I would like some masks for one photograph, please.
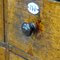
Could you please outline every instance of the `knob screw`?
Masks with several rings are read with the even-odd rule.
[[[36,26],[32,23],[27,23],[25,22],[23,23],[21,29],[22,27],[22,31],[26,36],[30,36],[36,29]]]

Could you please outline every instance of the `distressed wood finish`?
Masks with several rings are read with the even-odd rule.
[[[0,60],[5,60],[5,48],[1,47],[0,48]]]
[[[9,56],[10,60],[26,60],[24,59],[23,58],[16,55],[12,53],[11,52]]]
[[[4,32],[3,21],[3,0],[0,0],[0,42],[4,40]]]
[[[38,15],[32,15],[32,14],[28,12],[27,8],[27,4],[33,0],[8,0],[8,13],[7,28],[7,39],[9,44],[14,45],[18,48],[22,49],[23,50],[29,54],[39,58],[39,60],[60,60],[60,3],[49,2],[48,0],[44,0],[40,2],[40,0],[35,0],[36,3],[40,6],[42,11],[41,12],[39,18],[38,17]],[[44,28],[43,29],[42,27],[43,31],[41,31],[37,34],[35,35],[31,35],[33,36],[29,37],[24,36],[22,32],[21,31],[21,24],[25,21],[32,22],[36,23],[34,22],[37,22],[38,18],[40,21],[41,19],[41,21],[40,25],[42,25],[43,25]],[[41,28],[41,26],[40,26],[40,30]]]
[[[44,8],[43,12],[44,16],[43,14],[44,17],[43,24],[44,22],[45,30],[43,39],[46,46],[46,50],[44,49],[45,50],[45,54],[44,55],[46,56],[46,60],[60,60],[60,11],[59,13],[60,9],[59,6],[60,8],[60,3],[49,2],[46,0],[44,2]]]
[[[8,23],[7,28],[7,37],[9,44],[15,45],[17,47],[25,51],[29,50],[31,48],[32,40],[33,42],[33,37],[31,36],[32,37],[28,37],[24,36],[24,35],[21,30],[21,27],[22,23],[26,21],[31,22],[35,22],[39,19],[37,18],[38,16],[37,15],[35,16],[28,12],[27,7],[28,3],[31,2],[32,2],[32,0],[22,0],[24,1],[20,0],[15,0],[11,1],[13,0],[8,0],[8,16],[7,25]],[[40,6],[40,0],[36,1],[38,0],[33,1],[35,2]],[[26,46],[26,47],[25,48],[25,46]],[[29,49],[29,47],[30,47],[30,48]]]

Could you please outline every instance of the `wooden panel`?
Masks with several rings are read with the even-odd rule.
[[[1,47],[0,48],[0,60],[5,60],[5,48]]]
[[[25,51],[26,53],[30,48],[31,50],[32,41],[34,41],[33,36],[29,37],[26,36],[22,33],[21,26],[24,21],[34,22],[34,23],[38,20],[37,16],[38,18],[38,15],[34,15],[28,12],[27,6],[29,2],[31,2],[33,1],[31,0],[22,0],[24,1],[20,0],[8,0],[8,14],[7,27],[7,35],[8,43],[12,45],[15,45],[16,47],[21,49]],[[34,2],[39,5],[40,8],[40,2],[41,2],[43,1],[37,0],[39,1],[36,0],[34,1],[33,2]],[[41,4],[42,4],[43,3],[41,3]],[[40,17],[39,16],[39,18],[40,18]]]
[[[33,51],[35,51],[35,55],[39,56],[41,60],[60,60],[60,11],[59,13],[60,9],[59,6],[60,8],[60,3],[52,2],[47,1],[49,0],[44,0],[44,5],[42,17],[43,15],[43,17],[41,21],[44,26],[44,30],[40,37],[40,39],[38,36],[38,40],[34,43],[35,45]],[[39,40],[39,43],[38,41]],[[35,48],[35,46],[36,46],[36,47]]]
[[[3,32],[4,34],[3,29],[3,0],[0,0],[0,41],[3,41],[4,40],[3,35],[4,37]]]
[[[42,57],[43,59],[42,60],[60,60],[60,12],[59,12],[60,11],[60,8],[59,7],[60,7],[60,3],[49,2],[48,0],[44,0],[44,10],[43,10],[43,16],[44,18],[43,18],[42,23],[43,23],[45,30],[43,34],[42,39],[41,39],[39,44],[42,44],[41,48],[39,50],[40,50],[40,53],[37,54],[41,55],[40,57]],[[43,57],[45,57],[44,59]],[[42,57],[42,56],[44,56]],[[43,46],[43,47],[42,46]],[[37,51],[37,50],[36,51]],[[38,51],[39,52],[39,51]],[[43,55],[42,55],[43,54]]]
[[[43,4],[44,3],[42,6],[42,2],[39,0],[38,1],[36,0],[35,1],[41,8],[41,12],[39,18],[36,17],[39,15],[34,15],[30,14],[26,8],[27,4],[31,1],[33,0],[22,0],[24,1],[20,0],[8,0],[8,16],[7,25],[8,23],[7,27],[8,31],[7,32],[8,43],[12,45],[14,45],[18,48],[22,49],[23,50],[32,56],[38,57],[39,59],[40,60],[60,60],[60,7],[59,9],[60,5],[59,3],[57,3],[49,2],[48,0],[44,0]],[[41,28],[40,32],[35,35],[33,35],[29,37],[24,36],[21,31],[21,25],[24,21],[33,22],[35,23],[35,21],[36,23],[38,19],[41,20],[41,23],[39,24],[40,30]],[[43,29],[42,27],[43,25]]]
[[[18,57],[20,56],[14,54],[10,52],[9,58],[11,58],[8,60],[26,60],[24,59],[22,57]]]

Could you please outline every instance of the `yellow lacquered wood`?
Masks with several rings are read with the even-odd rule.
[[[60,11],[59,13],[60,9],[59,6],[60,8],[60,3],[48,2],[50,1],[44,0],[44,5],[43,14],[43,18],[42,22],[45,28],[45,31],[44,31],[42,36],[40,40],[39,38],[40,42],[38,43],[37,44],[36,46],[38,47],[35,48],[39,47],[40,45],[41,48],[40,49],[38,48],[39,50],[37,54],[37,50],[38,49],[34,49],[36,54],[39,56],[41,56],[39,57],[43,60],[60,60]],[[37,41],[36,40],[36,42],[37,42]],[[39,54],[39,52],[40,52],[40,53]],[[38,45],[39,44],[39,46]]]
[[[25,51],[29,50],[30,48],[28,47],[31,47],[31,44],[33,40],[32,37],[28,37],[24,36],[24,34],[22,32],[21,27],[22,23],[26,21],[27,20],[29,22],[33,22],[31,21],[36,22],[35,20],[38,20],[37,15],[35,16],[29,13],[27,7],[28,4],[26,4],[30,2],[31,1],[27,1],[23,0],[25,1],[19,0],[8,0],[8,21],[7,19],[8,24],[7,28],[8,32],[7,34],[8,42],[13,45],[14,45],[19,48]],[[38,4],[39,4],[39,7],[40,5],[39,1],[40,3],[40,0],[36,1],[38,0],[34,1]],[[25,46],[26,46],[26,47],[25,48]]]
[[[18,56],[13,53],[10,52],[9,58],[11,59],[9,60],[25,60],[23,58]]]
[[[5,60],[5,48],[1,47],[0,48],[0,60]]]
[[[34,16],[28,12],[28,9],[27,11],[25,4],[26,6],[26,1],[24,0],[25,1],[19,0],[8,0],[8,18],[7,23],[8,21],[8,28],[7,26],[8,30],[7,36],[9,44],[14,45],[18,48],[19,48],[30,54],[32,54],[30,53],[32,49],[32,53],[34,53],[32,55],[39,58],[41,60],[60,60],[60,4],[58,3],[50,2],[47,0],[43,0],[42,3],[43,1],[43,5],[40,6],[43,7],[43,8],[40,14],[40,18],[38,19],[40,19],[42,24],[44,27],[43,31],[38,33],[35,37],[34,35],[30,37],[28,37],[24,36],[21,31],[21,25],[24,21],[33,22],[31,21],[36,22],[37,18],[38,20],[37,16]],[[36,1],[39,5],[40,1],[41,0],[38,1],[36,0]],[[31,49],[30,51],[29,49]],[[12,59],[14,60],[14,58]]]
[[[46,59],[49,60],[60,60],[60,10],[59,6],[60,8],[60,3],[48,2],[47,1],[48,0],[45,0],[44,4],[45,3],[47,3],[43,5],[45,5],[44,10],[44,20],[46,21],[44,25],[47,27],[45,29],[47,30],[45,30],[46,34],[44,41],[46,38],[46,43],[47,49],[46,47],[47,55]],[[47,26],[47,25],[48,25],[49,26]]]
[[[0,0],[0,41],[3,41],[4,39],[4,33],[3,22],[3,0]]]

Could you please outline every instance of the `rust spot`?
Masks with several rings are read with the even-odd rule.
[[[43,23],[42,25],[41,20],[39,20],[36,22],[37,30],[42,32],[44,30],[43,27]]]

